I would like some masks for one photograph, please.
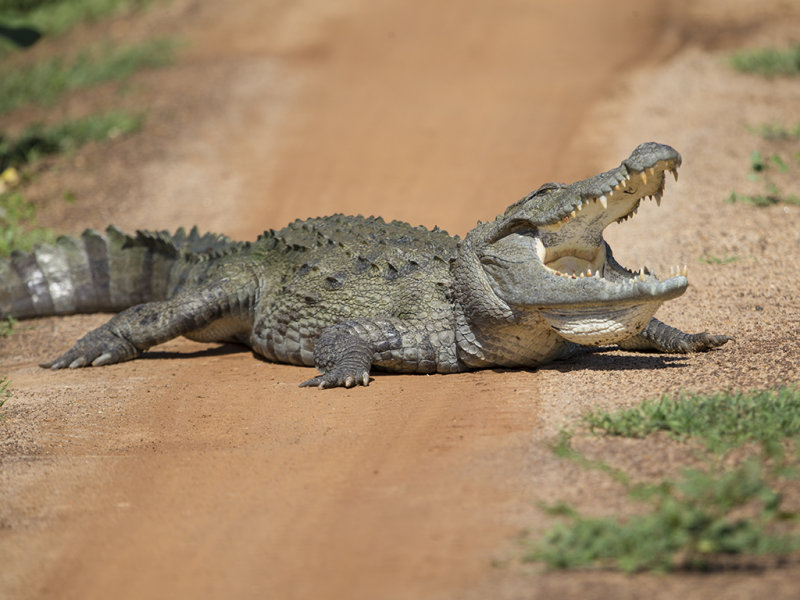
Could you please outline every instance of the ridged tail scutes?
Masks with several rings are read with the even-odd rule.
[[[114,226],[109,226],[104,233],[91,229],[86,230],[79,238],[59,237],[54,245],[45,244],[37,246],[32,252],[14,251],[9,259],[0,259],[0,317],[26,318],[39,316],[97,312],[117,312],[133,305],[167,298],[188,279],[200,259],[221,254],[234,245],[227,237],[215,234],[200,235],[195,227],[188,235],[180,228],[176,233],[139,231],[135,236],[127,235]]]

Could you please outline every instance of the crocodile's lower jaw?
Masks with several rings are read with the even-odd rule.
[[[646,301],[634,304],[611,306],[581,306],[542,310],[541,314],[545,321],[563,338],[582,345],[607,345],[617,343],[641,332],[655,313],[662,301]]]

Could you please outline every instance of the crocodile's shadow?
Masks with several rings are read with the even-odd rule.
[[[635,371],[648,370],[679,369],[688,367],[689,355],[681,355],[649,354],[648,353],[619,355],[609,353],[616,348],[601,348],[583,349],[576,355],[566,358],[557,360],[538,367],[525,369],[497,368],[491,370],[497,373],[520,371],[534,372],[539,371],[557,371],[563,373],[586,370],[611,372],[616,371]]]
[[[614,371],[630,371],[686,368],[690,356],[684,355],[649,354],[648,353],[619,355],[610,353],[614,348],[587,348],[572,357],[562,359],[534,368],[494,368],[489,370],[497,373],[527,371],[552,370],[565,373],[574,371],[591,370]],[[223,356],[242,353],[252,353],[253,357],[263,362],[274,364],[273,362],[253,353],[249,346],[227,343],[191,351],[181,351],[149,350],[139,358],[147,360],[180,359]],[[376,371],[382,377],[392,374],[386,372]]]
[[[217,346],[213,346],[187,352],[181,351],[149,350],[141,355],[137,360],[185,359],[190,358],[213,357],[224,356],[232,354],[251,352],[250,348],[244,345],[240,345],[232,343],[225,343]]]
[[[602,348],[586,349],[573,357],[557,361],[541,366],[541,370],[555,370],[561,372],[567,372],[585,370],[618,371],[626,371],[676,369],[688,367],[689,355],[684,355],[641,353],[620,355],[611,353],[615,348]]]

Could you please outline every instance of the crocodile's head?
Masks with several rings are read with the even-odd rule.
[[[470,310],[485,310],[511,318],[521,318],[535,310],[562,337],[581,344],[606,344],[618,342],[642,330],[661,303],[681,295],[688,285],[685,269],[674,269],[669,278],[661,279],[645,268],[635,271],[626,270],[614,260],[610,248],[603,238],[603,231],[611,223],[624,221],[635,214],[643,199],[650,198],[660,205],[666,175],[669,171],[676,177],[682,158],[672,147],[654,143],[647,143],[640,146],[617,168],[571,185],[546,184],[511,206],[493,222],[480,224],[467,235],[461,247],[459,262],[471,262],[471,287],[478,285],[490,299],[480,306],[473,300]]]

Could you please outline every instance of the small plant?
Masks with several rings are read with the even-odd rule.
[[[706,264],[717,265],[722,265],[727,264],[738,261],[743,259],[743,257],[736,255],[727,255],[727,254],[722,257],[718,257],[710,254],[706,254],[698,258],[698,262]]]
[[[766,123],[753,127],[747,127],[751,132],[756,134],[766,140],[794,140],[800,138],[800,122],[795,127],[790,128],[780,124],[772,123]]]
[[[0,320],[0,338],[7,337],[11,333],[13,329],[16,324],[16,319],[10,316],[3,319],[5,320]]]
[[[768,77],[794,75],[800,74],[800,44],[787,49],[768,48],[751,50],[745,50],[734,53],[730,58],[730,64],[734,69],[744,72],[757,74]]]
[[[11,397],[12,393],[8,389],[9,381],[3,376],[0,380],[0,408],[2,408],[6,401]]]
[[[758,150],[754,150],[750,157],[750,171],[748,178],[751,182],[762,183],[766,193],[758,194],[744,194],[732,191],[726,200],[730,203],[743,203],[763,207],[782,203],[800,205],[800,197],[795,194],[782,192],[772,173],[778,172],[778,179],[782,175],[789,173],[794,163],[790,160],[786,160],[777,152],[772,152],[767,155]],[[800,152],[796,151],[792,155],[796,166],[800,165]],[[768,138],[774,141],[778,138]],[[794,138],[795,141],[800,138]]]
[[[126,79],[139,69],[163,66],[171,62],[177,43],[171,39],[154,39],[134,45],[115,47],[106,44],[91,51],[83,51],[69,61],[59,58],[42,60],[26,68],[5,68],[0,71],[0,112],[8,112],[26,104],[51,105],[65,93],[109,81],[118,81]]]
[[[800,205],[800,197],[794,194],[785,195],[781,195],[776,186],[769,186],[767,194],[758,194],[754,195],[742,194],[735,192],[731,192],[726,200],[730,203],[738,203],[749,204],[761,207],[765,207],[783,203],[783,204]]]
[[[118,110],[99,115],[93,115],[80,119],[64,121],[56,125],[48,126],[37,124],[29,127],[12,140],[0,135],[0,172],[11,166],[18,167],[36,160],[41,156],[71,151],[91,141],[99,141],[110,139],[136,131],[140,128],[143,119],[142,115],[132,115]]]
[[[95,21],[101,18],[137,10],[149,4],[153,0],[0,0],[0,20],[8,27],[26,27],[45,35],[62,34],[78,23]]]
[[[49,229],[35,227],[35,206],[16,191],[10,193],[0,193],[0,256],[8,256],[14,249],[29,250],[37,243],[52,243],[55,239],[55,234]]]

